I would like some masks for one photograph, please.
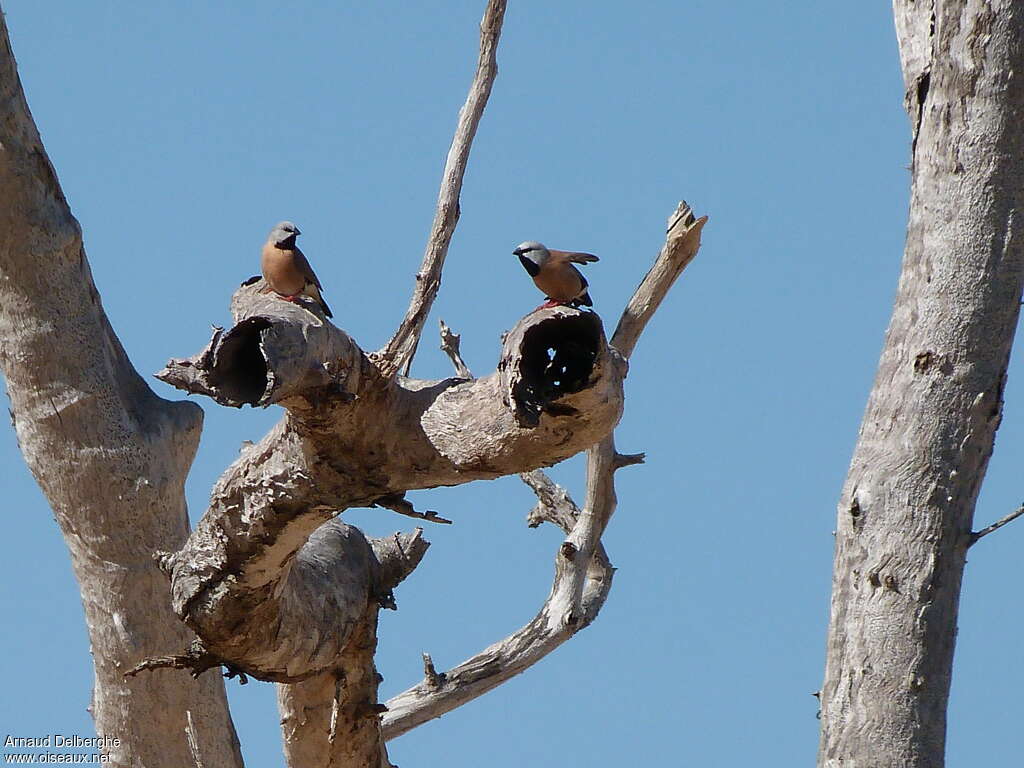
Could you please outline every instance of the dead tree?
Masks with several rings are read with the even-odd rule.
[[[1015,2],[971,3],[964,0],[895,0],[894,6],[912,135],[912,193],[905,255],[897,298],[876,378],[839,505],[831,619],[822,702],[819,766],[942,766],[944,759],[946,717],[961,581],[968,548],[992,528],[972,533],[974,509],[1002,413],[1002,395],[1024,282],[1024,247],[1021,230],[1024,165],[1024,81],[1024,7]]]
[[[665,245],[608,340],[599,315],[563,306],[527,314],[504,338],[498,370],[475,379],[458,356],[457,340],[446,328],[442,336],[457,376],[439,381],[410,380],[406,375],[437,292],[447,249],[458,218],[460,190],[472,140],[496,74],[496,50],[506,2],[490,0],[483,18],[478,68],[449,153],[434,223],[407,314],[385,348],[369,354],[311,304],[291,304],[261,292],[260,281],[246,281],[232,297],[233,327],[219,330],[199,354],[170,362],[159,378],[228,407],[281,405],[286,415],[260,442],[247,448],[215,485],[209,507],[194,532],[188,530],[182,486],[196,449],[203,413],[195,404],[159,399],[134,371],[106,318],[85,259],[80,230],[68,207],[23,97],[5,27],[0,25],[0,257],[0,352],[22,452],[54,509],[71,551],[84,602],[97,673],[93,711],[98,733],[120,738],[109,754],[118,766],[242,765],[220,678],[210,669],[277,682],[289,766],[386,766],[384,742],[493,688],[530,665],[595,619],[611,584],[611,569],[599,539],[615,508],[614,471],[643,458],[618,454],[611,434],[623,411],[622,382],[639,335],[677,277],[697,252],[703,225],[683,202],[670,217]],[[376,505],[435,522],[438,516],[416,511],[403,497],[408,490],[454,485],[521,472],[541,500],[531,520],[554,522],[567,532],[556,554],[553,590],[533,622],[451,670],[439,673],[426,657],[424,680],[383,706],[378,701],[374,658],[378,610],[392,605],[391,590],[414,569],[428,548],[420,531],[374,540],[337,518],[347,508]],[[580,509],[538,469],[588,450],[587,499]]]

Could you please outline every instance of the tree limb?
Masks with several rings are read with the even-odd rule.
[[[459,113],[458,123],[445,165],[435,216],[410,303],[405,316],[393,337],[377,354],[382,361],[407,374],[429,312],[440,287],[443,264],[460,215],[460,195],[471,146],[497,74],[496,54],[507,0],[489,0],[480,27],[480,48],[477,68],[465,103]]]
[[[975,508],[1002,415],[1004,385],[1024,287],[1024,230],[1020,225],[1024,199],[1024,135],[1018,126],[1024,110],[1024,79],[1007,74],[1024,71],[1024,4],[1000,0],[990,2],[893,0],[912,138],[911,195],[904,257],[892,316],[839,503],[825,674],[821,692],[821,736],[817,764],[822,768],[867,764],[881,768],[933,768],[944,764],[947,714],[962,581]]]
[[[490,478],[556,463],[601,439],[616,423],[622,410],[622,361],[604,338],[599,316],[564,306],[530,313],[505,337],[499,370],[483,379],[431,382],[382,377],[347,335],[300,307],[281,301],[267,302],[255,284],[240,288],[233,303],[236,324],[194,358],[171,362],[160,376],[190,390],[197,380],[219,400],[249,398],[250,402],[280,402],[289,414],[261,442],[246,448],[213,489],[211,506],[182,550],[161,559],[171,577],[174,610],[201,636],[207,649],[256,678],[293,682],[331,668],[331,656],[344,646],[343,638],[310,647],[312,640],[336,631],[340,619],[316,606],[303,609],[301,594],[287,586],[301,576],[291,557],[341,542],[306,542],[310,535],[341,509],[376,504],[396,507],[404,491]],[[570,372],[561,371],[553,384],[548,349],[565,347]],[[319,362],[298,340],[303,338],[332,357]],[[338,567],[355,568],[364,557],[354,550]],[[331,370],[330,384],[309,375],[309,370]],[[358,608],[360,597],[354,591],[348,617]],[[353,570],[352,585],[366,580]]]
[[[545,520],[560,526],[569,536],[567,543],[576,535],[577,543],[568,548],[563,544],[556,553],[554,582],[549,596],[534,619],[515,633],[444,673],[437,672],[429,655],[424,654],[425,675],[423,682],[388,700],[382,723],[384,739],[391,740],[486,693],[539,661],[596,618],[609,592],[614,571],[599,541],[590,537],[597,530],[592,524],[579,522],[585,517],[567,494],[537,469],[521,476],[538,494],[540,508],[531,519],[531,526]],[[589,482],[598,483],[601,489],[607,489],[614,469],[605,463],[601,468],[609,477],[588,474],[588,499],[590,495]],[[615,503],[613,495],[601,500],[602,514],[610,515]],[[579,604],[574,605],[564,597],[574,594],[577,583],[582,585]],[[590,559],[576,554],[581,545],[597,555]]]
[[[367,603],[365,611],[345,649],[332,667],[296,683],[278,685],[277,696],[281,714],[284,748],[289,768],[343,768],[389,768],[378,717],[384,708],[378,704],[377,690],[381,678],[374,665],[376,642],[377,613],[380,607],[396,607],[391,592],[419,563],[429,545],[422,537],[422,531],[417,529],[412,533],[368,540],[376,561],[374,577],[377,598]]]
[[[529,517],[531,527],[546,519],[561,525],[568,535],[557,552],[555,575],[550,594],[534,619],[523,628],[445,673],[437,674],[431,661],[422,682],[389,700],[383,723],[384,736],[388,741],[481,695],[530,667],[595,619],[610,589],[613,570],[599,541],[616,507],[614,476],[616,469],[643,462],[643,454],[624,455],[616,452],[613,434],[609,433],[588,450],[586,503],[583,510],[579,510],[566,493],[538,471],[521,475],[541,500]],[[687,203],[681,203],[669,223],[666,245],[624,311],[612,344],[625,358],[631,353],[643,330],[671,286],[699,249],[700,233],[707,217],[695,219]]]
[[[95,673],[91,711],[98,734],[118,738],[107,754],[112,764],[175,768],[193,763],[193,752],[185,726],[188,712],[195,716],[191,737],[210,766],[241,766],[242,760],[220,677],[207,675],[197,680],[179,672],[162,672],[140,680],[123,674],[138,658],[189,645],[194,637],[170,610],[167,582],[150,556],[155,549],[180,547],[189,532],[183,486],[199,440],[203,411],[193,403],[164,401],[153,393],[135,371],[106,317],[84,252],[81,230],[67,203],[24,98],[3,14],[0,10],[0,328],[0,357],[20,449],[48,500],[67,545],[82,599]]]
[[[678,277],[695,256],[699,248],[702,229],[707,220],[707,216],[696,219],[688,203],[681,201],[668,221],[666,241],[655,262],[634,293],[624,310],[610,342],[624,358],[629,359],[643,330]]]

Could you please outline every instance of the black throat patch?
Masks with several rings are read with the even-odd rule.
[[[540,271],[540,267],[524,255],[519,255],[518,258],[531,277],[536,277]]]

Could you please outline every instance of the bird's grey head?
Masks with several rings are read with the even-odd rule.
[[[525,241],[518,246],[513,252],[514,255],[528,259],[539,267],[544,265],[550,258],[551,254],[543,244],[535,241]]]
[[[300,230],[290,221],[282,221],[275,226],[270,234],[270,238],[273,243],[280,245],[290,241],[294,242],[295,237],[301,234]]]

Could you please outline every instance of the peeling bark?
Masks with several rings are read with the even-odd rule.
[[[166,671],[127,681],[122,675],[139,657],[190,644],[192,636],[171,611],[167,583],[151,557],[155,549],[181,546],[188,533],[183,485],[199,439],[203,413],[195,404],[165,401],[152,393],[130,364],[103,311],[83,249],[79,225],[70,212],[24,99],[2,13],[0,13],[0,231],[0,365],[4,370],[16,434],[27,464],[49,500],[67,545],[82,598],[95,668],[95,683],[91,709],[98,734],[121,741],[108,752],[114,765],[179,768],[191,764],[196,753],[210,766],[240,766],[242,762],[219,676],[194,680],[185,672]]]
[[[614,572],[600,539],[617,505],[614,483],[615,470],[643,462],[644,454],[618,454],[612,433],[587,450],[587,494],[584,509],[579,509],[566,492],[537,470],[520,475],[538,496],[539,502],[527,519],[532,528],[546,521],[558,525],[568,534],[556,553],[554,579],[550,593],[533,620],[519,630],[445,672],[438,673],[426,653],[424,680],[388,701],[382,725],[385,738],[389,740],[473,700],[527,669],[595,620],[609,593]],[[654,264],[626,305],[611,343],[627,358],[633,351],[642,332],[671,287],[699,250],[701,233],[708,217],[695,218],[689,205],[682,201],[669,219],[665,243]]]
[[[895,1],[894,5],[913,140],[913,179],[907,242],[897,298],[878,371],[840,502],[826,672],[822,693],[820,766],[942,766],[944,759],[946,717],[960,588],[975,506],[1001,416],[1003,387],[1024,284],[1024,250],[1019,223],[1024,173],[1024,80],[1024,6],[1008,0],[984,4],[971,0]]]
[[[541,658],[595,618],[610,585],[610,570],[599,540],[615,506],[613,471],[642,461],[642,455],[618,455],[610,433],[621,415],[626,359],[605,339],[598,315],[565,306],[533,311],[504,336],[498,369],[487,377],[423,381],[393,376],[388,362],[364,354],[348,335],[332,326],[315,306],[289,304],[262,293],[259,280],[240,287],[232,302],[235,326],[217,331],[205,349],[191,358],[170,361],[159,377],[185,390],[240,406],[242,391],[250,404],[280,403],[288,414],[259,444],[250,447],[217,483],[208,512],[182,550],[161,559],[171,578],[175,609],[203,640],[203,650],[239,671],[283,684],[279,691],[292,765],[320,765],[324,752],[311,746],[339,727],[339,713],[345,713],[344,728],[357,728],[350,701],[337,685],[350,658],[366,604],[373,605],[374,569],[356,530],[326,520],[346,507],[377,504],[394,508],[406,490],[464,483],[551,465],[589,446],[587,503],[582,511],[560,516],[569,533],[556,558],[556,579],[548,600],[532,624],[440,677],[397,698],[383,728],[388,739],[486,692]],[[671,219],[665,247],[623,314],[615,339],[630,353],[653,312],[699,247],[703,223],[682,202]],[[360,753],[386,759],[373,741],[363,741]],[[310,560],[333,563],[307,579]]]
[[[481,694],[521,671],[593,620],[609,591],[612,571],[599,540],[616,505],[613,471],[643,459],[617,454],[611,432],[621,416],[627,360],[645,324],[698,247],[702,224],[683,203],[671,221],[665,247],[624,314],[610,345],[598,315],[565,306],[532,312],[503,337],[500,366],[488,376],[473,378],[458,354],[457,336],[442,334],[459,376],[437,382],[405,378],[438,287],[444,259],[458,216],[458,201],[469,148],[496,73],[495,52],[506,2],[490,0],[482,23],[479,65],[450,150],[431,236],[408,312],[386,348],[369,356],[313,304],[283,302],[250,279],[232,299],[233,327],[216,330],[206,348],[191,358],[171,361],[159,378],[228,406],[281,404],[286,417],[223,473],[197,530],[188,535],[182,486],[198,440],[202,412],[191,403],[170,403],[154,396],[131,367],[104,316],[85,261],[78,226],[69,212],[23,100],[0,16],[0,198],[12,204],[0,212],[0,348],[23,452],[55,508],[79,578],[97,662],[96,719],[99,734],[120,737],[123,747],[110,753],[117,765],[242,765],[219,677],[188,678],[223,663],[231,673],[277,682],[289,766],[389,766],[383,741]],[[516,634],[443,675],[428,661],[424,692],[403,693],[383,730],[374,659],[378,609],[395,606],[391,590],[416,567],[428,547],[420,532],[370,540],[335,516],[351,506],[384,506],[416,515],[402,495],[409,490],[488,479],[553,464],[589,448],[587,502],[581,511],[539,475],[530,476],[543,501],[535,517],[558,521],[568,533],[556,556],[553,590],[536,619]]]
[[[375,667],[377,613],[380,607],[395,607],[389,592],[415,568],[427,547],[418,532],[411,535],[396,535],[390,538],[369,540],[377,565],[374,576],[378,595],[368,602],[334,667],[297,683],[278,685],[278,699],[282,720],[284,751],[290,768],[347,768],[366,768],[368,755],[379,756],[379,768],[390,768],[378,718],[383,709],[378,703],[378,686],[381,679]],[[342,526],[340,522],[334,521],[323,527]],[[322,575],[330,581],[330,567]],[[304,547],[301,553],[312,547]]]
[[[563,543],[556,552],[554,581],[549,595],[533,620],[511,635],[443,673],[438,673],[425,653],[425,680],[387,701],[382,723],[384,739],[391,740],[480,696],[526,670],[595,620],[611,588],[614,570],[598,538],[584,538],[582,546]],[[536,470],[521,476],[538,496],[539,502],[529,517],[531,527],[549,521],[562,528],[570,537],[583,535],[579,522],[583,514],[564,490],[555,484],[542,471]],[[601,498],[599,514],[607,521],[614,509],[614,495]],[[602,471],[608,472],[607,483],[613,482],[606,465]]]
[[[192,359],[171,361],[159,377],[177,386],[229,402],[239,390],[251,392],[252,402],[280,402],[288,414],[261,442],[248,448],[217,483],[209,510],[184,548],[161,561],[171,577],[175,610],[202,638],[207,649],[242,671],[261,679],[292,683],[328,669],[345,642],[339,641],[322,655],[307,653],[309,634],[329,633],[340,619],[316,610],[300,619],[289,615],[295,596],[290,586],[302,574],[291,562],[315,530],[337,512],[353,506],[368,506],[408,490],[458,484],[549,466],[593,445],[612,429],[621,415],[624,361],[605,339],[597,315],[564,306],[531,313],[506,335],[498,370],[483,379],[424,381],[384,376],[345,333],[325,322],[321,314],[266,296],[258,283],[240,288],[232,305],[237,323]],[[361,570],[364,557],[355,547],[343,561]],[[333,381],[325,386],[310,370],[331,370]],[[309,348],[327,352],[327,359],[313,359]],[[354,585],[366,576],[361,571],[349,582]],[[352,606],[358,606],[364,596],[353,594]],[[292,342],[296,339],[316,340],[307,345]]]

